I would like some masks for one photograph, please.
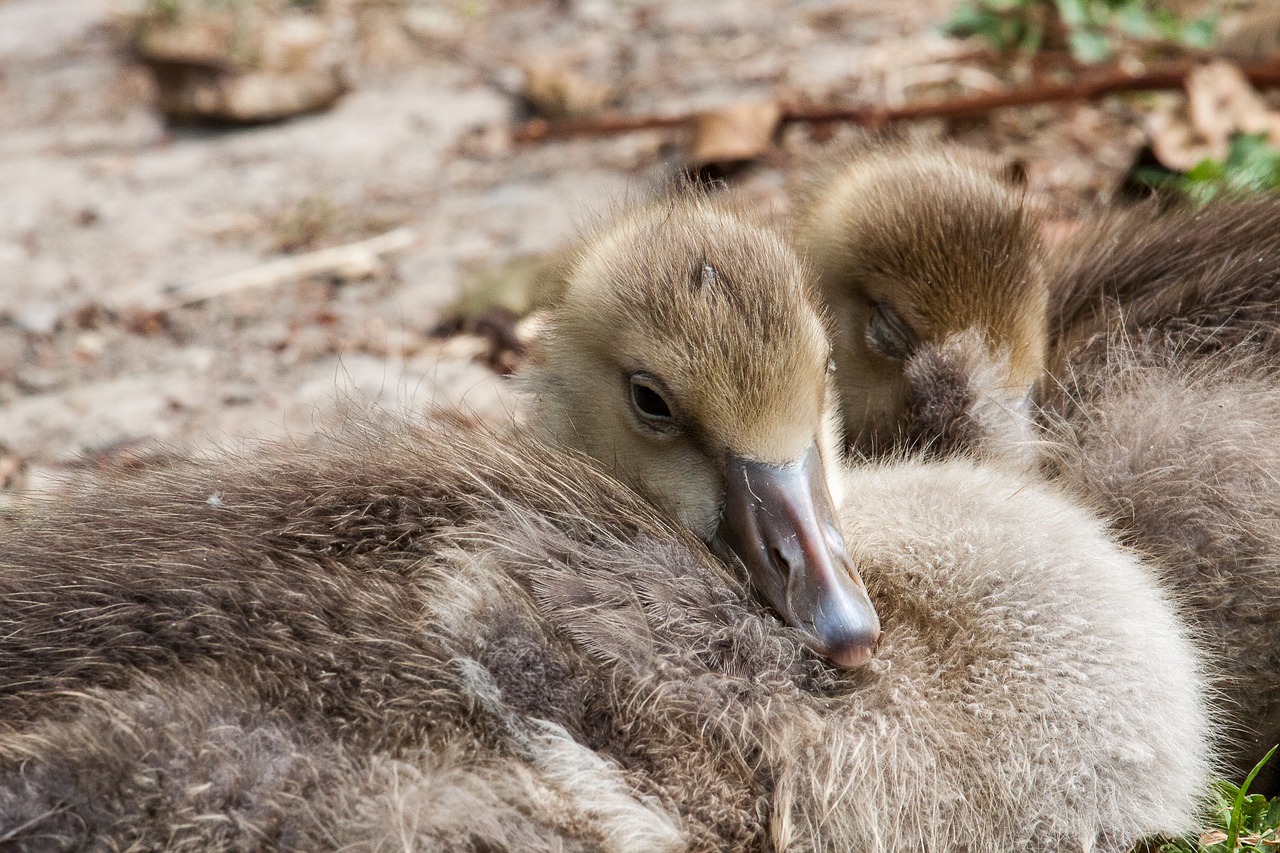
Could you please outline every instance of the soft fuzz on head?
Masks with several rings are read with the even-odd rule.
[[[828,451],[833,415],[828,377],[830,357],[827,329],[809,291],[808,275],[784,240],[771,229],[750,221],[725,200],[682,186],[620,215],[586,239],[569,276],[566,292],[534,354],[526,374],[539,400],[537,417],[557,439],[584,450],[642,489],[704,537],[713,532],[723,497],[723,461],[730,454],[774,465],[795,464],[814,443]],[[671,422],[666,432],[648,429],[632,408],[630,379],[642,373],[670,408]]]
[[[861,451],[875,452],[893,449],[919,400],[931,391],[906,372],[907,365],[942,347],[963,348],[965,364],[991,364],[1000,377],[995,391],[1012,407],[1025,397],[1044,367],[1047,291],[1040,260],[1039,221],[1020,192],[1003,179],[994,163],[978,153],[950,147],[864,141],[824,155],[799,191],[795,241],[812,263],[836,324],[835,347],[847,439]]]

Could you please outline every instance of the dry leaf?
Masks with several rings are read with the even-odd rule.
[[[442,4],[438,6],[424,6],[414,5],[404,11],[403,15],[402,26],[406,33],[427,46],[438,49],[453,50],[461,46],[467,36],[467,26],[459,9]]]
[[[299,71],[333,64],[342,46],[335,25],[324,17],[295,10],[274,10],[264,4],[211,4],[189,1],[176,16],[142,16],[135,34],[135,47],[143,61],[205,66],[224,70]]]
[[[540,115],[554,121],[585,118],[597,113],[608,103],[612,94],[608,86],[582,76],[558,61],[548,60],[536,60],[525,64],[522,95]]]
[[[125,329],[135,334],[143,336],[153,336],[161,334],[169,330],[171,326],[171,320],[165,311],[136,308],[126,311],[121,318],[121,322]]]
[[[216,19],[184,23],[167,23],[142,22],[136,35],[135,48],[144,62],[165,62],[214,66],[229,66],[235,64],[237,59],[233,52],[233,21]]]
[[[771,149],[782,112],[776,102],[765,103],[745,103],[726,106],[700,115],[694,123],[688,158],[689,165],[694,169],[754,160]]]
[[[430,334],[436,337],[464,338],[484,340],[485,346],[472,357],[502,375],[514,372],[521,362],[532,339],[530,329],[536,328],[538,312],[557,302],[563,293],[574,249],[566,248],[549,253],[519,257],[501,265],[484,267],[477,271],[465,285],[461,294]]]
[[[1256,847],[1260,845],[1275,846],[1280,846],[1280,841],[1269,836],[1264,838],[1262,835],[1245,833],[1238,836],[1238,844]],[[1212,830],[1202,835],[1199,840],[1201,845],[1206,847],[1226,841],[1228,837],[1227,833],[1220,830]]]
[[[1186,79],[1187,98],[1181,106],[1156,111],[1149,118],[1147,124],[1153,152],[1165,167],[1179,171],[1187,171],[1206,158],[1221,160],[1227,156],[1232,136],[1237,133],[1266,134],[1272,145],[1280,145],[1280,113],[1271,110],[1236,66],[1219,60],[1197,68]]]
[[[1235,65],[1225,62],[1215,62],[1199,68],[1189,76],[1187,84],[1190,114],[1193,122],[1202,133],[1216,144],[1221,140],[1225,143],[1233,132],[1266,133],[1273,144],[1280,142],[1280,113],[1271,111],[1264,100],[1250,85],[1240,70]]]
[[[1214,147],[1198,134],[1187,117],[1184,103],[1177,108],[1158,110],[1147,117],[1146,124],[1152,152],[1160,163],[1168,169],[1182,172],[1187,171],[1203,160],[1215,156]]]

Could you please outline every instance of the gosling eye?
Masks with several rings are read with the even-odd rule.
[[[895,361],[902,361],[909,357],[915,346],[915,336],[911,331],[892,309],[881,303],[876,303],[873,308],[866,332],[866,339],[869,346],[880,355]]]
[[[634,373],[630,378],[631,399],[634,408],[642,420],[653,427],[664,430],[669,429],[673,419],[672,409],[659,389],[661,385],[651,376],[644,373]]]

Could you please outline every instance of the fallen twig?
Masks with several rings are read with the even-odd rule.
[[[701,113],[687,113],[669,116],[657,115],[634,115],[612,114],[589,120],[554,122],[539,118],[531,119],[518,128],[513,137],[516,142],[535,142],[549,139],[576,136],[610,135],[644,130],[680,127],[695,119]]]
[[[329,272],[337,272],[352,278],[367,276],[377,269],[380,256],[405,249],[417,239],[416,231],[408,228],[400,228],[362,241],[283,258],[252,268],[185,287],[168,295],[159,310],[164,311],[193,304],[213,297],[244,290],[267,287],[280,283]]]
[[[838,108],[803,105],[784,105],[779,123],[851,123],[869,127],[878,127],[897,121],[926,118],[958,118],[980,116],[1001,108],[1077,100],[1087,100],[1117,93],[1181,89],[1186,77],[1201,63],[1180,62],[1137,75],[1117,70],[1082,76],[1065,83],[1038,84],[1008,91],[895,107],[868,107]],[[592,120],[553,123],[540,119],[530,120],[515,131],[514,140],[525,143],[565,137],[610,135],[643,130],[681,127],[695,120],[701,112],[671,115],[608,115]],[[1239,64],[1240,69],[1251,85],[1258,88],[1280,86],[1280,58],[1265,62]]]

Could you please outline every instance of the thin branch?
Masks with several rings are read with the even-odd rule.
[[[877,127],[897,121],[939,117],[956,118],[980,116],[1002,108],[1068,101],[1089,100],[1117,93],[1182,89],[1186,78],[1200,63],[1181,62],[1136,75],[1117,70],[1081,76],[1065,83],[1038,84],[1008,91],[895,107],[870,107],[838,108],[797,105],[784,105],[780,123],[815,123],[838,122]],[[579,136],[597,136],[684,126],[698,117],[698,112],[670,115],[607,115],[594,120],[554,123],[535,118],[518,128],[514,135],[515,141],[524,143]],[[1257,88],[1280,87],[1280,59],[1259,63],[1243,63],[1238,66],[1250,84]]]
[[[1116,71],[1103,74],[1082,76],[1064,83],[1035,85],[1004,92],[986,93],[970,97],[890,108],[852,109],[802,108],[785,110],[783,121],[802,122],[848,121],[873,124],[904,120],[939,117],[957,118],[978,116],[1002,108],[1068,101],[1089,100],[1113,94],[1142,91],[1176,90],[1183,88],[1187,76],[1197,68],[1199,63],[1180,63],[1137,75]],[[1256,89],[1280,86],[1280,59],[1266,63],[1256,63],[1239,66],[1247,79]]]
[[[536,142],[551,139],[578,136],[593,136],[612,135],[644,130],[680,127],[696,118],[698,113],[688,113],[667,116],[659,115],[638,115],[612,114],[593,119],[576,121],[552,122],[539,118],[530,119],[518,128],[513,136],[514,141],[521,143]]]

